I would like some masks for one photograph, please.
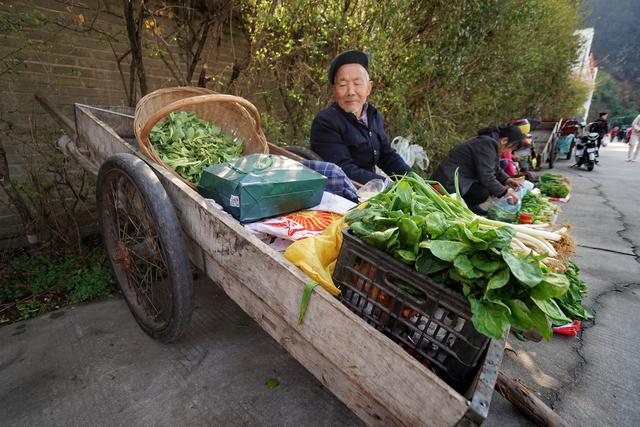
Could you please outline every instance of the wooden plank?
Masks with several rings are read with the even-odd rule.
[[[76,136],[76,132],[75,125],[72,120],[68,117],[51,103],[44,95],[40,94],[35,94],[34,97],[40,104],[56,121],[63,129],[68,136],[73,140]]]
[[[279,254],[245,231],[243,227],[228,214],[210,207],[201,196],[157,165],[153,165],[173,203],[185,232],[202,250],[205,256],[208,274],[223,285],[232,299],[254,318],[315,376],[329,386],[352,410],[366,421],[371,422],[379,417],[387,424],[424,425],[452,425],[462,418],[469,402],[395,344],[359,318],[323,289],[316,287],[303,325],[297,325],[297,317],[303,288],[308,278]],[[100,163],[110,155],[119,152],[133,152],[132,148],[102,124],[88,111],[79,107],[76,114],[78,134],[89,143],[78,141],[78,145],[92,152],[92,159]],[[340,367],[331,378],[327,374],[334,370],[333,366]],[[367,398],[363,408],[361,398]]]

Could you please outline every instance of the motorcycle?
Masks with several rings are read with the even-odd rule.
[[[580,167],[584,164],[588,171],[592,171],[597,163],[596,157],[598,153],[597,144],[599,133],[591,132],[577,139],[575,150],[575,157],[576,163],[571,167]]]

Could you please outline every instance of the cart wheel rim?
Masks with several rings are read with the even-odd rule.
[[[148,209],[139,190],[129,176],[112,170],[105,178],[106,192],[105,216],[109,225],[102,230],[109,235],[104,239],[108,249],[114,270],[121,288],[131,308],[139,319],[143,319],[148,327],[157,331],[166,328],[171,320],[173,303],[165,252],[158,235],[158,231],[150,220]]]

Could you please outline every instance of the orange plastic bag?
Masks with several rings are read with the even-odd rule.
[[[331,212],[318,211],[312,210],[301,210],[287,215],[270,218],[257,222],[243,225],[250,231],[260,233],[264,233],[287,240],[299,240],[318,235],[320,234],[336,220],[342,218],[343,215]]]

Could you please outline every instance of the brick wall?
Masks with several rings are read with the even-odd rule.
[[[62,160],[50,149],[52,143],[60,134],[59,127],[34,100],[33,95],[37,92],[44,94],[62,112],[72,117],[72,106],[74,102],[105,105],[126,105],[127,99],[122,80],[129,84],[129,56],[120,63],[124,74],[119,73],[115,54],[121,55],[128,50],[128,45],[121,0],[89,0],[85,2],[54,0],[20,1],[0,2],[0,114],[0,142],[5,150],[12,181],[28,189],[30,184],[29,172],[54,167]],[[235,55],[240,61],[248,54],[249,46],[247,38],[237,25],[227,26],[220,35],[211,37],[205,50],[208,54],[208,71],[220,82],[228,82]],[[0,191],[0,249],[25,244],[25,238],[21,220],[4,191]],[[154,40],[149,30],[144,37],[144,62],[149,90],[178,85],[162,60],[153,56]],[[184,74],[186,67],[182,61],[180,50],[175,47],[171,50]],[[170,19],[160,23],[167,35],[172,23]],[[199,67],[194,76],[194,82],[199,74]],[[214,83],[210,88],[220,90]]]

